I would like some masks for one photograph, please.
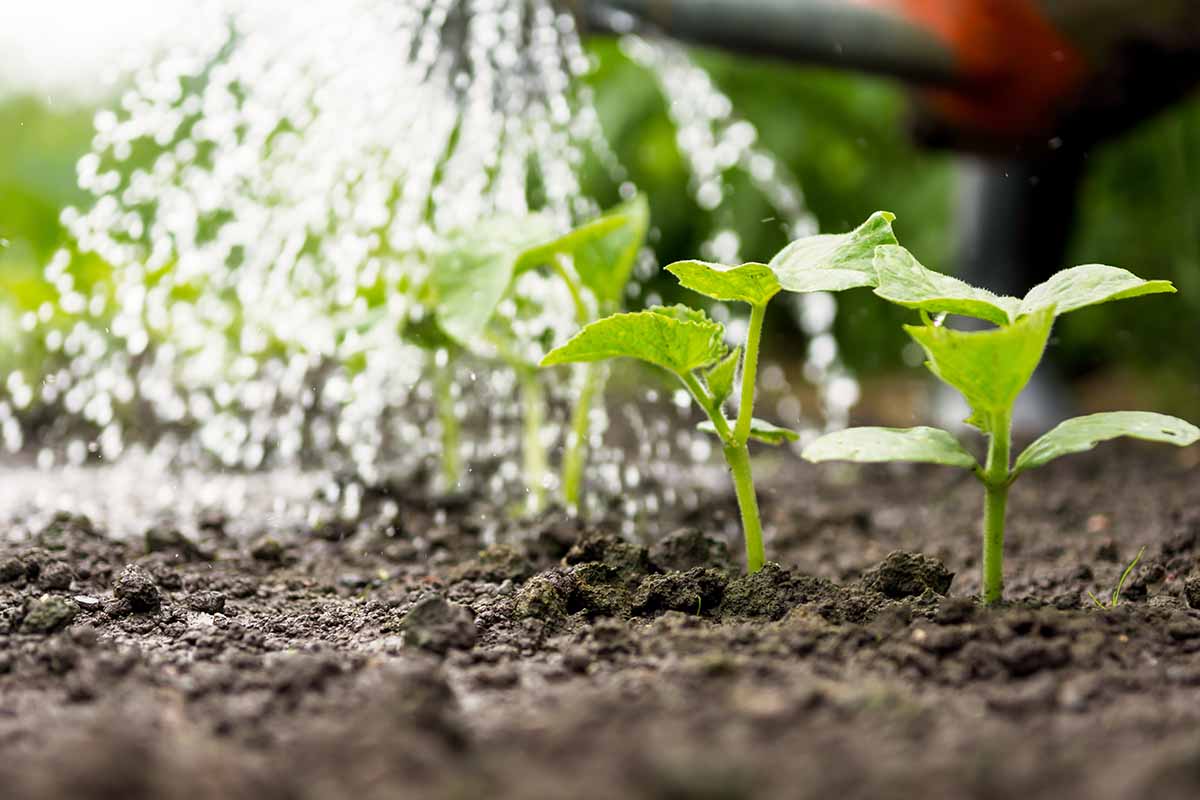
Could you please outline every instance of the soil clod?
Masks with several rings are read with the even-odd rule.
[[[166,553],[182,560],[211,561],[213,557],[212,553],[207,552],[176,528],[168,525],[155,525],[148,528],[144,534],[145,549],[147,553]]]
[[[267,535],[259,538],[251,545],[250,552],[252,557],[258,561],[278,564],[284,561],[286,553],[286,548],[276,537]]]
[[[1184,586],[1184,596],[1188,606],[1194,609],[1200,609],[1200,575],[1189,576],[1185,581]]]
[[[939,560],[921,554],[896,551],[890,554],[879,564],[865,571],[861,580],[863,587],[892,599],[901,599],[920,596],[928,590],[940,595],[947,595],[955,573],[950,573]]]
[[[113,593],[115,598],[128,604],[129,609],[136,613],[145,613],[157,611],[162,603],[159,588],[149,573],[141,567],[131,564],[124,568],[113,584]]]
[[[40,570],[37,580],[38,585],[43,589],[49,591],[64,591],[69,589],[74,579],[74,574],[72,570],[66,563],[59,561],[54,561],[47,564]]]
[[[677,570],[683,572],[699,567],[725,568],[731,561],[728,547],[725,542],[710,536],[695,528],[681,528],[670,534],[654,545],[650,552],[651,560],[661,568]]]
[[[44,595],[30,603],[22,623],[21,630],[27,633],[49,633],[61,629],[73,621],[79,610],[77,605],[70,600],[59,596]]]
[[[448,601],[439,595],[433,594],[418,601],[403,618],[399,625],[407,645],[442,654],[452,649],[469,649],[475,644],[478,634],[473,614],[467,607]]]
[[[715,611],[721,601],[728,578],[725,573],[719,570],[697,566],[685,572],[675,571],[659,575],[652,575],[645,578],[632,599],[632,610],[635,615],[650,615],[666,611],[678,611],[697,615]]]
[[[201,591],[190,594],[187,599],[187,603],[188,607],[195,611],[212,614],[218,613],[224,610],[226,601],[225,597],[222,593],[215,591]]]

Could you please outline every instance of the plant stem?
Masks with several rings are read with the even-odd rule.
[[[570,293],[575,312],[577,322],[581,327],[593,320],[593,314],[589,311],[588,306],[584,299],[582,289],[565,255],[559,254],[552,262],[552,267],[554,271],[563,281]]]
[[[570,511],[578,510],[580,506],[583,473],[587,455],[590,424],[590,414],[594,398],[602,382],[603,368],[597,361],[582,365],[582,384],[572,412],[571,423],[562,464],[563,501]]]
[[[581,366],[582,379],[572,412],[571,423],[562,464],[562,484],[563,500],[569,511],[579,510],[583,472],[586,461],[589,433],[591,407],[602,377],[602,365],[594,362]],[[582,328],[594,319],[584,298],[581,287],[566,256],[559,253],[552,261],[554,271],[563,281],[571,295],[577,322]]]
[[[748,573],[754,573],[761,569],[765,561],[760,515],[752,477],[748,446],[745,442],[737,443],[720,409],[706,388],[691,373],[680,376],[690,393],[712,422],[723,444],[723,454],[730,469],[740,512],[746,549]]]
[[[731,442],[733,435],[726,420],[707,389],[693,374],[682,374],[680,378],[696,402],[709,418],[723,444]]]
[[[580,394],[575,399],[575,407],[571,412],[571,430],[566,439],[566,450],[563,454],[563,501],[569,511],[580,511],[583,489],[583,469],[588,457],[588,435],[592,426],[592,405],[604,379],[604,369],[599,362],[594,361],[582,366],[583,384],[580,388]]]
[[[760,570],[765,562],[761,523],[755,489],[753,483],[748,447],[744,443],[740,445],[726,445],[723,449],[725,458],[730,468],[743,525],[748,572],[752,574]]]
[[[1005,515],[1010,482],[1009,461],[1011,442],[1011,410],[993,415],[991,419],[988,453],[983,478],[985,489],[982,566],[982,599],[986,605],[1001,603],[1003,596],[1003,549],[1005,529]]]
[[[527,493],[527,511],[532,514],[538,513],[545,508],[545,480],[547,472],[547,456],[541,440],[541,435],[545,417],[545,403],[543,389],[535,370],[524,368],[517,370],[523,413],[522,428],[523,432],[522,443],[523,474]]]
[[[455,408],[453,377],[452,367],[447,363],[435,366],[435,395],[436,411],[441,433],[441,476],[446,492],[458,488],[461,480],[460,427]]]
[[[761,335],[766,309],[766,303],[752,306],[742,364],[742,385],[734,437],[734,443],[744,446],[749,438],[753,414],[756,374]]]

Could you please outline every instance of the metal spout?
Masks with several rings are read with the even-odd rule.
[[[927,86],[953,86],[962,82],[952,50],[935,36],[894,13],[842,0],[566,0],[583,22],[586,29],[625,33],[635,21],[649,24],[672,37],[733,50],[894,77]]]

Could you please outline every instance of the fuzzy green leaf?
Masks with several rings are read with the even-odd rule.
[[[693,260],[671,263],[665,268],[677,277],[682,286],[719,301],[739,301],[762,306],[780,291],[780,284],[775,274],[769,266],[759,263],[748,263],[736,266]]]
[[[803,449],[802,457],[813,462],[840,460],[868,463],[901,461],[940,464],[968,468],[978,466],[975,457],[965,450],[954,436],[944,430],[928,427],[901,428],[861,427],[847,429],[822,436]]]
[[[781,286],[788,291],[837,291],[875,285],[875,248],[882,245],[895,245],[897,239],[892,231],[893,213],[886,211],[876,211],[857,228],[845,234],[823,234],[794,241],[770,259],[770,269],[774,270]]]
[[[437,257],[431,280],[433,293],[432,302],[438,323],[444,332],[458,343],[469,347],[476,343],[508,289],[523,253],[539,241],[543,241],[551,235],[550,222],[545,217],[533,216],[526,219],[502,218],[482,223],[477,229],[454,236],[447,249]]]
[[[1020,305],[1020,314],[1028,314],[1053,305],[1058,316],[1078,309],[1117,300],[1158,293],[1175,293],[1175,288],[1169,280],[1143,280],[1127,270],[1104,265],[1093,264],[1074,267],[1057,273],[1028,292]]]
[[[799,434],[794,431],[757,418],[752,418],[751,423],[750,438],[771,445],[781,445],[786,442],[795,441],[799,438]],[[708,419],[698,424],[697,429],[706,433],[717,435],[715,427]],[[737,423],[733,420],[727,420],[729,428],[733,429]]]
[[[997,295],[954,278],[925,268],[903,247],[881,247],[875,253],[875,267],[879,283],[875,294],[898,304],[932,313],[945,313],[971,316],[1005,326],[1021,316],[1054,307],[1058,316],[1092,305],[1150,294],[1176,291],[1171,283],[1163,280],[1146,281],[1123,269],[1102,265],[1084,265],[1061,271],[1033,289],[1022,299]]]
[[[1188,446],[1200,440],[1200,429],[1176,417],[1149,412],[1124,411],[1099,413],[1066,420],[1033,442],[1016,460],[1014,474],[1038,467],[1061,456],[1090,450],[1101,442],[1121,437],[1127,437],[1182,446]]]
[[[967,332],[934,326],[904,326],[910,336],[922,346],[928,356],[927,367],[942,380],[963,394],[974,413],[968,422],[987,432],[989,415],[998,412],[1008,412],[1040,361],[1056,314],[1052,307],[1022,318],[1010,325],[988,331]]]
[[[806,237],[790,243],[773,258],[769,265],[777,277],[783,290],[800,293],[822,291],[839,291],[852,288],[875,285],[874,252],[877,246],[898,244],[891,225],[895,218],[890,212],[878,211],[855,230],[844,234],[828,234]]]
[[[704,313],[681,305],[667,307],[655,307],[646,311],[616,314],[587,325],[564,344],[549,352],[540,363],[544,367],[567,363],[595,361],[619,357],[637,358],[681,375],[712,365],[725,355],[726,348],[723,342],[724,327],[707,317]]]
[[[996,295],[986,290],[977,288],[950,276],[930,270],[919,263],[908,250],[899,246],[882,246],[875,251],[874,263],[878,281],[875,294],[896,304],[934,314],[947,313],[974,317],[1002,325],[1008,324],[1017,316],[1021,301],[1015,298]]]
[[[620,301],[644,241],[649,223],[649,211],[645,196],[640,195],[583,224],[557,239],[534,247],[522,254],[517,271],[538,266],[561,254],[570,256],[581,283],[595,295],[602,307],[615,305]]]
[[[714,398],[714,402],[719,406],[732,394],[736,371],[741,357],[741,350],[740,346],[732,350],[714,366],[705,372],[705,381]]]

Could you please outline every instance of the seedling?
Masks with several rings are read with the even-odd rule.
[[[1146,548],[1144,545],[1122,573],[1111,595],[1110,601],[1107,604],[1099,600],[1090,590],[1088,594],[1096,606],[1101,609],[1109,610],[1117,608],[1120,604],[1121,593],[1125,584],[1142,557]]]
[[[660,367],[676,375],[707,418],[700,428],[718,437],[733,480],[743,526],[749,572],[759,571],[765,561],[760,517],[752,478],[748,444],[751,439],[774,446],[798,438],[796,433],[753,417],[756,372],[765,312],[771,299],[781,291],[797,292],[832,291],[875,284],[872,257],[876,246],[896,243],[891,228],[892,214],[879,212],[848,234],[812,236],[789,244],[767,264],[749,263],[734,266],[697,261],[679,261],[666,267],[687,288],[719,301],[747,303],[751,308],[745,342],[731,350],[725,343],[725,328],[700,310],[680,305],[612,315],[587,325],[566,343],[547,354],[540,363],[545,367],[568,363],[591,363],[619,357],[632,357]],[[738,383],[740,370],[739,400],[736,419],[726,419],[723,408]]]
[[[529,299],[516,296],[512,290],[520,275],[544,267],[567,287],[577,324],[583,325],[618,307],[648,228],[648,207],[640,196],[562,235],[554,235],[547,221],[535,215],[522,220],[495,220],[455,237],[434,261],[433,269],[417,294],[423,306],[431,310],[434,327],[419,323],[408,326],[409,336],[437,351],[437,398],[443,438],[443,469],[449,486],[458,482],[457,423],[445,367],[464,351],[495,359],[511,367],[517,376],[522,408],[522,456],[529,511],[536,512],[545,505],[548,459],[542,439],[545,419],[545,394],[537,373],[537,363],[550,343],[523,332],[529,319],[542,312]],[[576,376],[577,393],[563,460],[561,485],[565,504],[572,509],[579,505],[592,405],[603,378],[598,366],[589,365]],[[509,314],[498,313],[503,304],[509,306]]]
[[[1186,446],[1200,440],[1200,429],[1182,420],[1157,413],[1127,411],[1102,413],[1066,420],[1036,440],[1012,463],[1010,459],[1012,407],[1041,360],[1055,318],[1068,312],[1116,300],[1176,290],[1169,281],[1146,281],[1121,268],[1091,264],[1061,271],[1022,298],[999,296],[923,267],[907,250],[898,246],[882,246],[875,251],[876,294],[890,301],[920,311],[923,324],[904,327],[925,352],[930,372],[963,394],[972,412],[966,422],[981,431],[988,440],[987,458],[982,466],[948,431],[932,428],[853,428],[823,436],[806,447],[802,456],[811,461],[844,460],[860,462],[912,461],[947,465],[970,469],[984,485],[982,600],[990,605],[1003,600],[1003,547],[1008,489],[1020,475],[1064,455],[1089,450],[1104,440],[1127,437]],[[994,329],[972,332],[953,330],[940,325],[945,314],[964,315],[994,323]]]

